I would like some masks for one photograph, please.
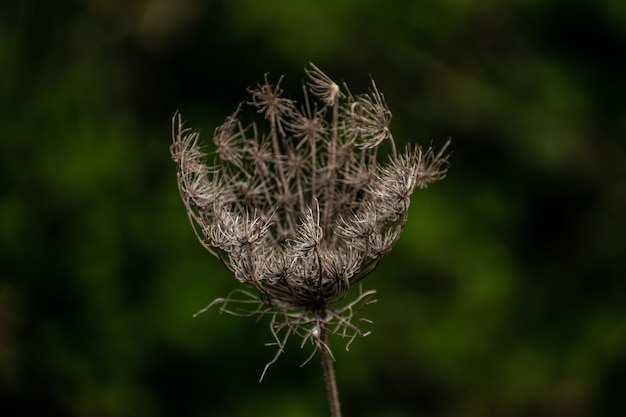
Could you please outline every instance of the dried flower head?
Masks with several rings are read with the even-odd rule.
[[[368,334],[360,326],[368,320],[353,318],[357,309],[374,301],[375,291],[359,291],[354,300],[337,308],[336,303],[344,298],[352,286],[373,271],[399,238],[405,224],[412,192],[444,177],[447,167],[445,147],[436,154],[431,147],[425,152],[418,146],[410,146],[402,153],[398,152],[389,129],[391,114],[383,96],[373,83],[370,93],[357,96],[343,90],[316,66],[308,64],[302,106],[284,96],[279,81],[272,86],[266,73],[263,83],[249,89],[252,98],[246,102],[269,121],[269,129],[263,132],[254,122],[244,127],[239,118],[239,109],[214,131],[216,150],[213,162],[208,162],[198,143],[198,133],[184,127],[179,113],[174,117],[171,155],[177,166],[178,187],[195,234],[204,247],[227,267],[238,280],[249,285],[253,290],[239,289],[207,306],[218,304],[225,311],[244,314],[232,305],[248,307],[245,314],[271,316],[271,328],[278,350],[274,362],[283,350],[288,338],[295,333],[305,341],[312,341],[315,348],[328,352],[327,336],[335,334],[352,339]],[[386,141],[390,144],[389,161],[381,162],[377,148]]]

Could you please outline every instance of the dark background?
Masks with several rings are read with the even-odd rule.
[[[453,153],[448,178],[413,196],[407,230],[392,253],[364,283],[364,289],[377,288],[379,302],[362,312],[374,322],[371,335],[352,344],[346,353],[341,340],[331,341],[345,416],[381,417],[564,416],[623,416],[626,384],[626,2],[613,0],[561,1],[432,0],[428,1],[269,0],[9,1],[0,4],[0,415],[113,417],[280,416],[309,417],[329,415],[318,361],[298,367],[311,351],[294,340],[260,385],[257,381],[264,365],[274,355],[267,323],[208,312],[194,319],[191,314],[239,285],[194,239],[176,189],[174,164],[169,160],[171,118],[176,110],[210,142],[212,130],[246,98],[245,90],[269,71],[271,80],[286,73],[285,89],[298,97],[305,63],[312,60],[335,80],[345,80],[354,92],[366,91],[371,73],[395,114],[391,127],[397,141],[441,145],[451,136]]]

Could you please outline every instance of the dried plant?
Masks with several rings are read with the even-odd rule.
[[[353,285],[372,272],[397,241],[405,225],[412,191],[444,178],[447,167],[446,145],[436,154],[432,147],[424,151],[420,146],[408,146],[404,152],[398,152],[389,128],[392,114],[373,81],[369,93],[353,96],[345,85],[341,88],[312,63],[306,69],[307,80],[303,86],[304,97],[302,105],[284,95],[279,83],[270,84],[266,75],[262,83],[249,89],[251,99],[246,103],[262,115],[270,127],[264,132],[253,122],[245,126],[240,120],[241,106],[214,131],[215,155],[210,163],[198,142],[198,132],[184,127],[180,114],[174,116],[171,155],[177,165],[178,186],[193,229],[200,243],[223,263],[246,288],[233,291],[228,297],[216,299],[198,314],[215,305],[232,314],[269,316],[271,330],[277,350],[276,356],[266,366],[261,377],[283,351],[290,336],[298,335],[304,344],[310,340],[315,348],[309,359],[319,350],[322,359],[333,417],[341,415],[327,336],[339,335],[348,339],[347,347],[357,337],[369,334],[361,326],[369,320],[354,317],[360,308],[374,301],[375,290],[357,292],[355,299],[337,307]],[[391,154],[383,163],[377,149],[385,142]]]

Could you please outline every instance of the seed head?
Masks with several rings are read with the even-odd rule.
[[[304,99],[301,105],[284,96],[280,85],[282,77],[273,86],[265,74],[263,83],[249,89],[251,106],[270,123],[264,132],[253,122],[245,126],[240,119],[240,107],[215,130],[213,139],[216,149],[212,162],[208,162],[198,143],[198,133],[184,127],[179,113],[174,116],[171,155],[177,166],[178,187],[194,231],[201,244],[230,270],[236,278],[254,290],[235,290],[229,297],[217,299],[209,305],[220,304],[222,310],[241,314],[241,310],[232,311],[231,304],[239,302],[249,307],[249,314],[270,315],[270,328],[278,346],[278,357],[290,335],[295,334],[327,349],[319,334],[324,331],[352,339],[368,334],[359,326],[368,320],[352,318],[359,307],[374,301],[374,291],[359,291],[354,301],[337,308],[336,303],[344,298],[352,286],[372,272],[397,241],[405,225],[412,191],[444,178],[447,167],[446,147],[436,153],[430,148],[424,152],[419,146],[408,146],[404,152],[398,153],[389,128],[391,114],[384,98],[373,82],[369,93],[356,96],[342,89],[316,66],[310,63],[305,71],[308,78],[303,87]],[[378,146],[389,141],[391,153],[383,163]]]

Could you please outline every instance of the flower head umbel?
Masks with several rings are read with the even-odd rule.
[[[249,314],[268,315],[278,350],[275,361],[291,335],[295,334],[328,354],[327,336],[335,334],[352,339],[366,334],[360,325],[368,320],[353,318],[357,309],[373,301],[374,291],[359,291],[354,300],[336,308],[353,285],[372,272],[397,241],[405,225],[412,192],[444,177],[447,167],[445,148],[436,153],[430,148],[424,152],[419,146],[408,146],[404,152],[398,152],[389,129],[391,114],[384,98],[373,83],[369,93],[355,96],[343,90],[316,66],[308,64],[302,104],[284,96],[279,82],[273,86],[265,75],[263,83],[249,89],[251,106],[269,122],[267,131],[254,124],[242,125],[239,108],[214,132],[216,151],[212,162],[198,145],[198,133],[183,126],[180,114],[174,117],[171,155],[177,166],[178,186],[195,234],[204,247],[249,288],[236,290],[226,298],[219,298],[209,305],[219,304],[229,312],[233,303],[241,302]],[[379,155],[378,146],[389,142],[390,154],[387,161]]]

